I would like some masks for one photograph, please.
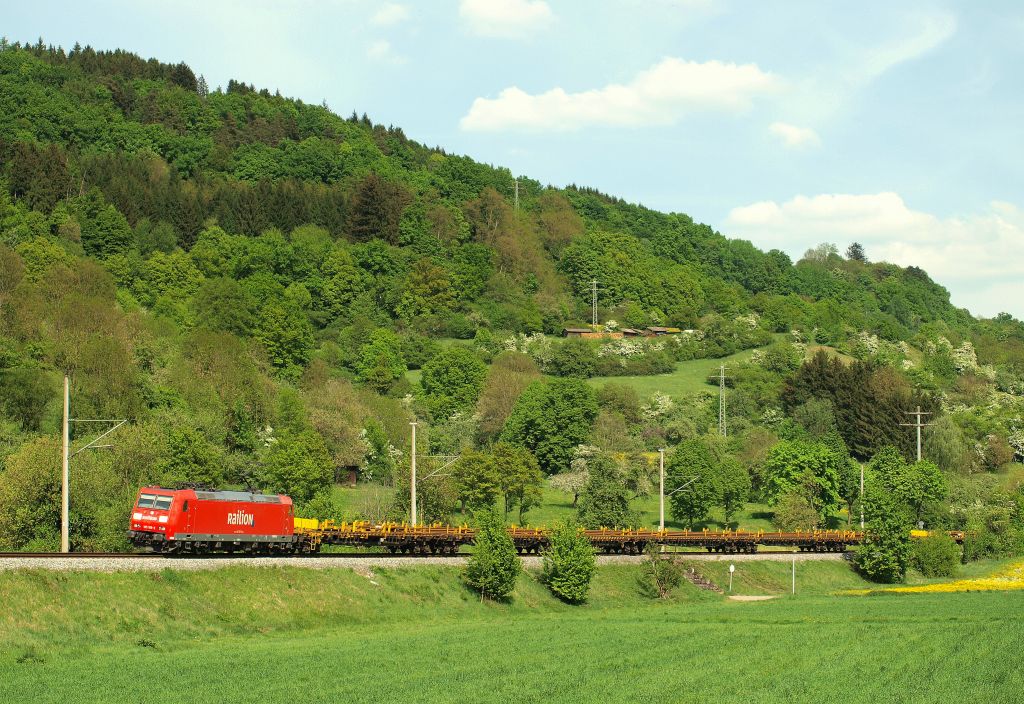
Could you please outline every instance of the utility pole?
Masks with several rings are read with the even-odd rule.
[[[128,419],[75,419],[70,417],[70,383],[69,376],[65,374],[64,379],[63,414],[62,425],[62,485],[61,508],[61,552],[70,554],[70,539],[69,516],[70,494],[69,465],[71,458],[88,449],[109,448],[113,445],[97,445],[99,441],[126,423]],[[70,425],[72,423],[113,423],[111,427],[91,441],[73,453],[70,452]]]
[[[598,281],[594,279],[591,283],[592,287],[592,325],[595,329],[597,325],[597,301]]]
[[[864,529],[865,523],[864,512],[863,498],[864,496],[864,466],[861,462],[860,467],[860,528],[863,533]]]
[[[416,434],[417,422],[410,422],[412,430],[411,457],[411,475],[410,490],[411,494],[410,501],[411,499],[410,522],[414,527],[417,523],[416,490],[416,472],[417,468],[416,447]]]
[[[922,412],[919,404],[913,412],[904,412],[915,417],[915,423],[900,423],[901,426],[916,428],[916,440],[917,460],[919,463],[922,459],[922,427],[934,425],[931,423],[922,423],[922,416],[931,415],[931,412]]]
[[[719,433],[722,437],[727,436],[727,430],[725,412],[725,404],[724,400],[725,396],[725,372],[727,368],[723,363],[719,368],[719,388],[720,392],[719,405]]]
[[[665,478],[664,463],[664,448],[659,448],[659,530],[663,532],[665,529],[665,503],[664,482]]]
[[[514,182],[514,209],[518,214],[519,208],[519,189],[518,178],[516,178]]]
[[[62,436],[62,492],[61,515],[61,552],[70,553],[69,524],[69,473],[70,419],[69,415],[70,405],[69,376],[65,375],[64,380],[63,407]]]

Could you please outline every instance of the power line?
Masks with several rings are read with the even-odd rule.
[[[79,419],[70,417],[70,382],[69,375],[64,376],[62,431],[62,465],[61,520],[61,552],[70,553],[70,523],[69,519],[70,499],[70,481],[69,464],[71,458],[88,449],[107,449],[114,446],[108,444],[99,446],[98,442],[128,422],[127,419]],[[113,425],[82,447],[71,453],[71,442],[70,427],[72,423],[105,423]]]

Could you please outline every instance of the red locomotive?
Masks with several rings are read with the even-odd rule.
[[[305,544],[295,533],[292,500],[287,496],[234,491],[215,491],[195,489],[173,489],[151,486],[140,489],[132,514],[128,536],[134,545],[168,553],[225,551],[287,553],[304,550]]]

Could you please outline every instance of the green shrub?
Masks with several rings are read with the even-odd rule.
[[[545,370],[554,375],[564,377],[588,378],[594,375],[598,364],[598,358],[594,345],[582,339],[569,338],[560,344],[555,345],[549,365]]]
[[[596,566],[596,561],[592,545],[586,535],[582,533],[575,522],[569,521],[555,526],[552,532],[550,547],[543,552],[543,561],[541,579],[557,597],[569,603],[577,604],[585,602]]]
[[[501,515],[496,510],[480,514],[473,552],[467,563],[463,577],[466,583],[481,594],[481,598],[490,598],[498,600],[507,600],[513,592],[516,580],[522,568],[511,537],[505,529]]]
[[[794,491],[785,494],[780,498],[775,508],[772,523],[780,531],[804,531],[816,529],[820,520],[820,516],[809,500],[799,492]]]
[[[640,590],[643,594],[652,598],[665,598],[669,596],[672,590],[680,585],[683,578],[682,567],[670,558],[665,558],[660,552],[660,547],[650,542],[645,549],[646,558],[641,565],[641,571],[638,581]]]
[[[929,536],[913,541],[911,552],[911,565],[926,577],[950,577],[955,575],[961,556],[961,549],[952,538],[942,532],[933,532]]]
[[[964,560],[971,561],[988,558],[1002,558],[1024,554],[1024,530],[1006,522],[994,521],[988,521],[983,523],[973,523],[968,525],[966,538],[963,546]]]

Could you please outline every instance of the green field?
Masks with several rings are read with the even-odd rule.
[[[324,702],[724,702],[1017,702],[1024,683],[1019,653],[1024,595],[1016,593],[857,597],[826,596],[827,591],[860,582],[842,562],[798,565],[798,595],[765,602],[738,603],[685,585],[671,601],[653,601],[639,595],[633,566],[601,567],[591,603],[579,608],[559,604],[530,575],[521,579],[512,604],[482,603],[459,584],[456,570],[445,568],[384,569],[366,576],[347,570],[253,569],[235,568],[200,574],[0,574],[0,701],[25,702]],[[788,565],[759,565],[761,585],[788,575]],[[736,591],[742,592],[742,572],[737,572]],[[801,581],[815,585],[801,593]]]
[[[677,363],[675,371],[668,374],[637,376],[594,377],[587,380],[593,387],[600,387],[611,382],[624,384],[633,387],[641,398],[645,399],[658,392],[674,397],[706,391],[712,391],[716,388],[708,384],[709,377],[718,373],[718,367],[722,364],[728,365],[748,360],[755,350],[742,351],[723,358],[691,360]]]
[[[676,397],[706,390],[713,391],[715,386],[708,384],[708,378],[717,373],[719,365],[723,364],[727,366],[748,360],[755,350],[747,349],[722,358],[702,359],[679,362],[672,373],[655,375],[595,377],[586,380],[591,386],[598,388],[610,382],[620,383],[633,387],[643,400],[656,393],[661,393]],[[420,370],[407,370],[405,377],[414,385],[418,384],[422,375]],[[467,341],[444,338],[439,340],[443,347],[455,344],[467,344]],[[775,335],[775,339],[783,339],[785,335]],[[554,339],[562,339],[550,335]]]

